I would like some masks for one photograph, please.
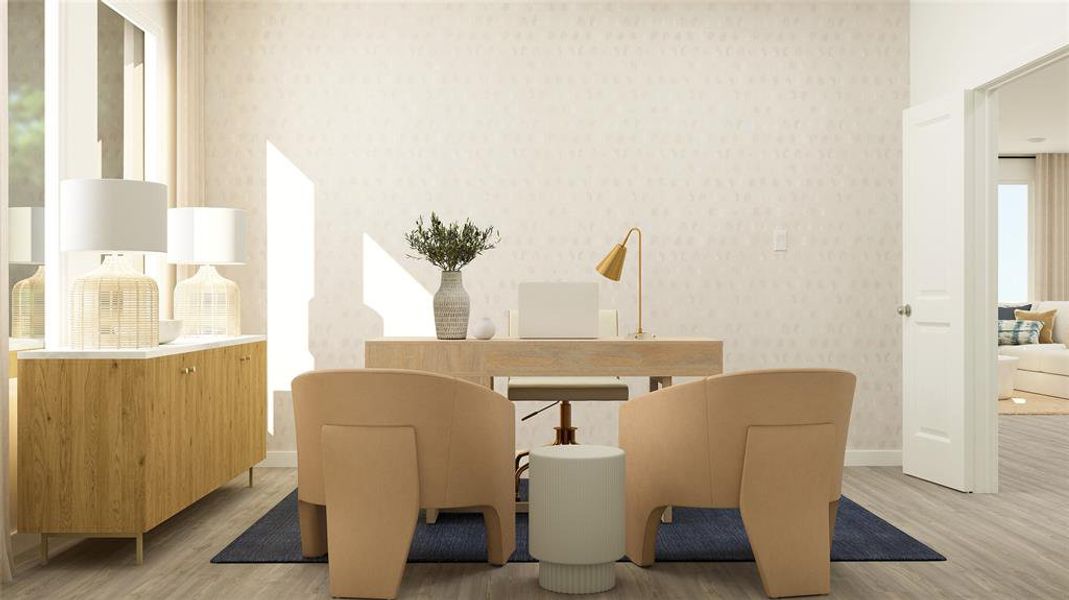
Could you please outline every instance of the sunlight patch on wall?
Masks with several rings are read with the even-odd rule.
[[[315,184],[275,146],[268,140],[266,148],[267,247],[266,251],[267,291],[268,379],[268,433],[274,434],[274,397],[277,392],[290,392],[292,378],[314,368],[314,359],[309,349],[309,305],[315,293]]]
[[[422,337],[435,335],[432,294],[428,291],[402,266],[369,235],[363,233],[363,303],[376,312],[383,319],[383,337]]]

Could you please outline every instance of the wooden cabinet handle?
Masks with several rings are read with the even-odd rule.
[[[190,366],[190,372],[194,374],[195,374],[197,370],[196,366],[192,366],[191,368]]]
[[[190,369],[187,367],[185,367],[180,370],[181,375],[182,374],[188,374],[190,373]]]

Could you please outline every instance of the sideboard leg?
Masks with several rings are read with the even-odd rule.
[[[40,552],[40,560],[42,565],[47,565],[49,556],[48,555],[48,535],[45,533],[40,533],[40,542],[39,546]]]
[[[136,542],[136,565],[143,565],[143,533],[138,533],[135,538]]]
[[[249,467],[248,472],[248,487],[251,488],[253,487],[253,467]]]

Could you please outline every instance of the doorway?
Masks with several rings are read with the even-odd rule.
[[[1069,286],[1069,194],[1069,58],[1063,58],[999,87],[997,212],[998,232],[999,394],[998,411],[1000,415],[1069,415]]]
[[[903,304],[898,308],[903,320],[903,472],[959,491],[995,493],[998,489],[998,347],[993,306],[998,302],[998,218],[999,94],[1011,83],[1069,57],[1069,42],[1044,55],[1028,57],[967,89],[906,109],[903,116]]]

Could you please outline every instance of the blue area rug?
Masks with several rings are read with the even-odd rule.
[[[674,507],[674,523],[659,526],[656,548],[656,560],[664,562],[737,562],[754,561],[738,510],[728,509],[703,509]],[[847,498],[843,497],[840,503],[832,549],[832,561],[944,561],[945,557]],[[326,557],[304,558],[301,553],[296,491],[295,490],[214,557],[211,563],[326,563]],[[441,513],[436,524],[419,523],[414,534],[408,561],[414,563],[486,562],[485,531],[481,515],[465,513]],[[528,553],[528,514],[517,513],[516,550],[511,558],[511,562],[536,562]]]

